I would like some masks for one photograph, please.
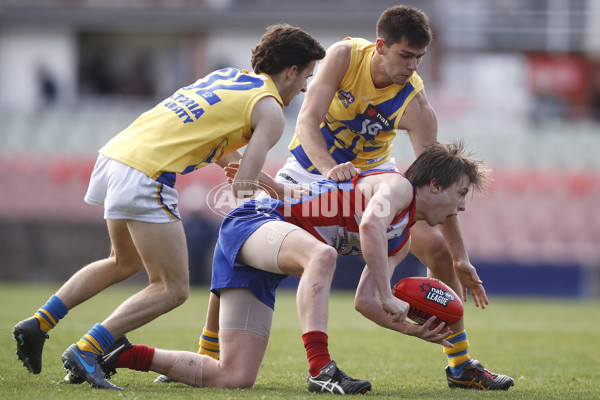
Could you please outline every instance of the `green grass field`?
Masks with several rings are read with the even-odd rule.
[[[600,399],[600,302],[565,299],[492,297],[490,306],[484,311],[475,308],[472,302],[466,304],[467,327],[471,345],[470,354],[492,370],[510,375],[515,379],[515,386],[507,392],[480,392],[448,389],[443,371],[447,362],[440,346],[379,328],[353,310],[353,293],[337,291],[331,297],[329,334],[331,355],[349,375],[371,380],[374,389],[366,397],[419,399]],[[17,359],[11,332],[16,322],[33,314],[59,286],[4,283],[0,286],[0,399],[144,399],[232,399],[313,398],[332,395],[309,394],[306,389],[307,364],[295,307],[294,292],[283,290],[278,295],[270,343],[254,389],[234,390],[195,388],[179,384],[164,385],[152,383],[157,374],[120,370],[112,381],[125,389],[122,393],[93,389],[88,385],[66,385],[61,383],[64,374],[60,356],[69,345],[80,338],[95,322],[99,322],[126,297],[139,288],[125,285],[112,288],[71,311],[50,335],[44,350],[42,374],[29,374]],[[207,288],[195,288],[185,304],[129,335],[131,341],[157,347],[196,351],[198,337],[204,321],[208,293]]]

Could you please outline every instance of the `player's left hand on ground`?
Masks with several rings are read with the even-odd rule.
[[[480,307],[483,309],[489,303],[483,283],[479,277],[474,266],[470,262],[464,261],[455,261],[453,265],[458,278],[462,286],[462,292],[463,302],[466,302],[468,293],[467,288],[471,293],[476,307]]]

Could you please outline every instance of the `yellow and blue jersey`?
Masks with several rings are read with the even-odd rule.
[[[422,79],[415,72],[404,86],[393,84],[383,88],[375,88],[371,76],[370,64],[375,48],[375,44],[361,38],[345,38],[352,41],[352,48],[350,64],[347,72],[340,85],[320,128],[330,154],[339,163],[350,161],[358,168],[368,170],[377,167],[390,159],[390,152],[400,120],[408,104],[424,86]],[[298,162],[309,172],[319,173],[306,154],[298,137],[295,134],[289,148]]]
[[[248,144],[252,133],[251,126],[251,115],[254,105],[261,99],[268,96],[273,97],[283,106],[282,100],[272,79],[267,74],[257,74],[233,68],[226,68],[214,72],[190,85],[177,90],[174,94],[137,118],[133,123],[110,140],[99,152],[105,156],[114,159],[143,172],[151,178],[173,187],[176,173],[184,174],[215,162],[224,156]]]

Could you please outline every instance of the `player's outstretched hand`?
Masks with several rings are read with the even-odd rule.
[[[346,181],[351,179],[355,176],[361,173],[361,170],[357,168],[350,162],[345,162],[337,165],[326,173],[326,178],[333,180],[337,182],[341,182]]]
[[[476,307],[481,307],[483,310],[489,303],[483,283],[479,277],[474,266],[468,261],[456,261],[453,263],[456,274],[462,285],[462,298],[463,302],[467,302],[467,288],[471,293]]]
[[[416,324],[412,324],[411,331],[409,334],[417,337],[429,342],[440,344],[444,346],[454,348],[454,345],[445,339],[454,333],[446,326],[444,322],[441,322],[436,328],[430,329],[431,324],[435,321],[436,317],[432,315],[425,323],[421,325]]]

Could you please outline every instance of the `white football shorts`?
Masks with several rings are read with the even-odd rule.
[[[177,207],[178,201],[178,195],[176,190],[152,179],[142,172],[113,159],[99,155],[91,176],[87,192],[84,199],[86,203],[94,205],[104,205],[104,219],[126,219],[157,223],[165,223],[182,220]]]

